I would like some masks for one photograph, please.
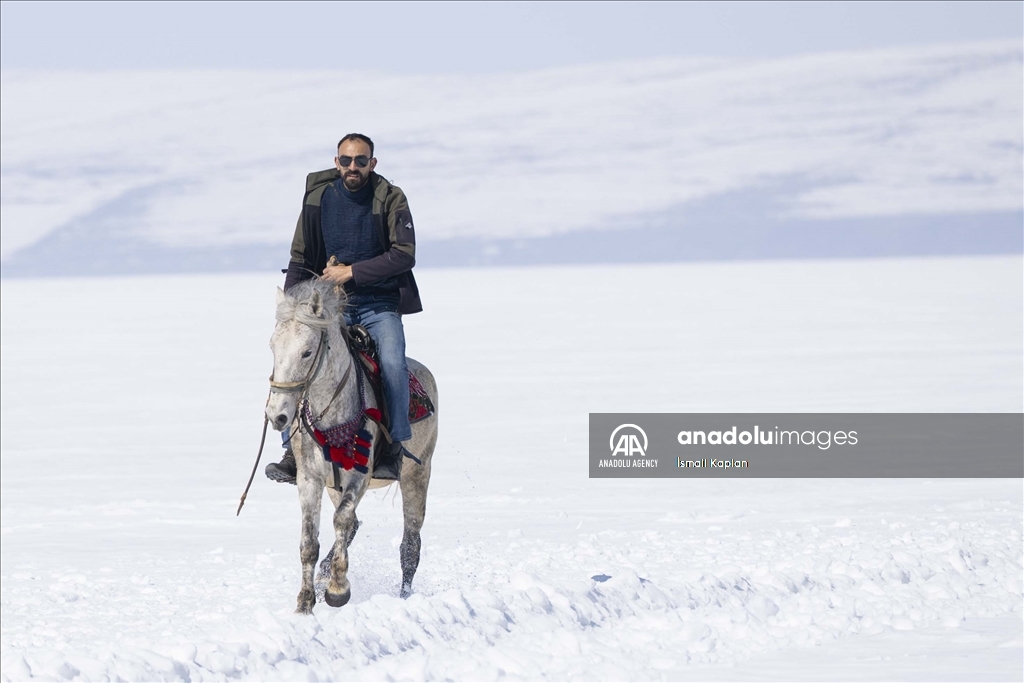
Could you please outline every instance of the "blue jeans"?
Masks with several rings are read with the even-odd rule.
[[[408,415],[410,402],[408,368],[406,358],[404,329],[400,314],[393,310],[381,310],[381,306],[369,302],[346,308],[344,317],[347,325],[359,324],[365,327],[376,344],[378,352],[386,405],[390,421],[389,430],[393,441],[405,441],[411,439],[412,433]]]
[[[346,325],[360,324],[365,327],[377,346],[386,404],[390,420],[389,431],[394,441],[405,441],[411,438],[412,434],[408,416],[410,398],[409,393],[408,367],[406,362],[404,329],[400,314],[392,310],[393,306],[372,299],[346,307],[344,314]],[[289,447],[290,432],[289,428],[282,432],[282,440],[285,448]]]

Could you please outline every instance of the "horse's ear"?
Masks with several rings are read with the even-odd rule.
[[[324,316],[323,298],[321,294],[318,290],[314,290],[310,299],[310,309],[312,314],[319,318],[323,318]]]
[[[286,296],[282,288],[278,286],[276,293],[276,305],[280,306],[283,301],[285,300]]]

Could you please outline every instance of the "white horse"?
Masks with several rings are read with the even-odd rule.
[[[335,542],[328,556],[330,575],[324,596],[329,605],[339,607],[347,603],[352,593],[347,578],[349,546],[358,526],[355,510],[367,489],[390,485],[393,480],[373,480],[357,466],[347,470],[326,460],[322,446],[313,438],[312,427],[323,433],[333,426],[354,422],[358,424],[365,409],[377,407],[368,381],[361,398],[362,371],[348,346],[342,313],[345,302],[344,292],[328,282],[313,278],[277,293],[277,323],[270,344],[274,357],[274,371],[266,414],[271,425],[280,432],[291,425],[291,444],[297,463],[297,483],[302,516],[300,555],[302,566],[302,586],[297,598],[296,613],[310,613],[315,603],[314,570],[321,551],[318,536],[323,492],[326,488],[334,507]],[[404,518],[404,532],[400,550],[402,573],[401,596],[408,597],[418,564],[432,456],[436,444],[438,403],[436,383],[428,368],[409,358],[407,364],[434,404],[434,415],[413,424],[412,438],[402,444],[419,462],[404,457],[400,480]],[[363,421],[374,445],[385,436],[376,423],[369,419]],[[367,469],[372,472],[372,446]]]

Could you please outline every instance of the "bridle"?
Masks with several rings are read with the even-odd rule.
[[[270,393],[267,398],[268,404],[272,393],[299,393],[295,414],[292,423],[302,414],[301,404],[306,400],[309,386],[318,376],[330,347],[327,341],[327,330],[322,328],[313,364],[303,380],[290,382],[280,382],[275,380],[272,372],[270,379]],[[244,504],[257,470],[264,447],[270,417],[264,414],[264,424],[260,445],[251,475],[241,497],[236,513],[238,517]],[[328,404],[315,419],[314,423],[319,421],[337,398],[347,382],[353,366],[360,362],[352,356],[351,361]],[[351,356],[351,348],[348,330],[342,325],[342,333],[345,338],[347,350]],[[297,434],[297,430],[292,430],[288,441]],[[338,475],[335,468],[335,484],[338,488]]]
[[[288,382],[277,382],[271,374],[270,383],[270,393],[299,393],[296,408],[296,414],[292,422],[300,415],[304,401],[308,402],[307,396],[309,387],[319,374],[330,347],[327,341],[327,329],[322,329],[313,363],[304,380]],[[351,356],[351,350],[346,329],[342,327],[343,334],[350,357],[350,362],[338,384],[330,400],[322,411],[314,418],[313,423],[317,423],[327,412],[336,400],[347,383],[353,367],[359,361]]]
[[[319,373],[322,367],[329,346],[326,342],[327,334],[326,329],[320,331],[321,332],[314,360],[304,379],[299,381],[285,382],[279,382],[274,380],[273,373],[270,378],[271,393],[300,393],[300,402],[306,393],[309,385]]]

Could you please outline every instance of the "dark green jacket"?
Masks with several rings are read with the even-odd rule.
[[[373,188],[372,214],[383,251],[379,256],[352,265],[353,279],[356,284],[367,284],[393,276],[398,278],[400,296],[399,313],[406,314],[420,312],[422,308],[417,286],[411,270],[415,264],[415,233],[412,217],[403,191],[375,172],[371,172],[369,180]],[[336,168],[308,174],[302,210],[295,228],[285,286],[286,290],[295,283],[322,274],[328,259],[324,243],[321,221],[321,199],[326,186],[341,177]]]

